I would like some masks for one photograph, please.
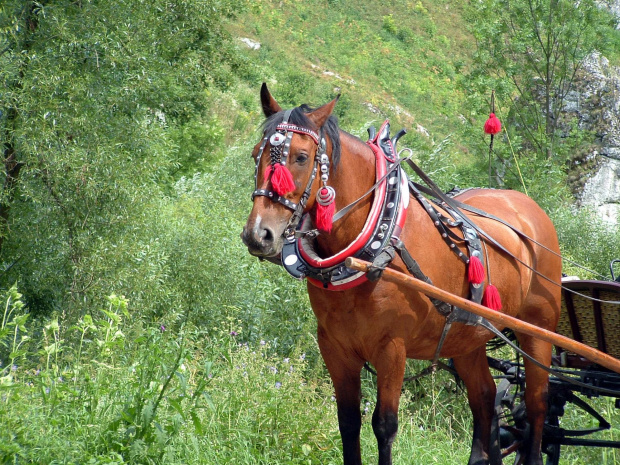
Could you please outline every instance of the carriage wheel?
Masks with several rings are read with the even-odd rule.
[[[495,403],[495,415],[497,420],[501,458],[504,459],[514,454],[513,465],[523,465],[527,451],[526,442],[529,435],[529,424],[527,420],[526,409],[524,399],[524,390],[525,386],[523,382],[516,384],[514,378],[502,379],[498,385]],[[559,465],[561,444],[543,444],[543,453],[547,456],[545,465]],[[557,416],[548,416],[546,422],[553,426],[559,426],[559,420]]]
[[[495,417],[497,421],[499,437],[499,446],[502,460],[514,454],[514,458],[513,465],[523,465],[525,458],[525,444],[529,434],[529,423],[527,422],[524,398],[524,384],[515,384],[509,379],[502,379],[497,388],[497,392],[495,402]]]
[[[547,444],[544,448],[544,452],[547,456],[546,465],[559,465],[560,454],[561,444]],[[552,426],[559,427],[559,418],[554,415],[548,415],[547,418],[546,423]]]

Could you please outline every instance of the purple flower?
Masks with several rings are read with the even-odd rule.
[[[262,346],[266,345],[266,343],[263,339],[262,341],[261,339],[260,344]]]
[[[273,374],[277,374],[278,372],[277,368],[274,366],[270,367],[269,369]]]
[[[233,332],[232,330],[229,334],[234,337],[238,335],[238,333],[237,332],[233,330]]]
[[[275,383],[275,386],[278,390],[282,385],[282,383],[278,381],[278,382]]]
[[[160,326],[160,330],[161,332],[165,332],[166,328],[163,324],[161,325]]]

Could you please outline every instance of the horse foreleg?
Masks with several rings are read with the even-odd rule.
[[[403,344],[391,341],[386,346],[375,352],[372,362],[377,371],[377,404],[372,417],[372,427],[378,442],[379,460],[379,465],[392,465],[392,443],[396,437],[398,426],[398,408],[404,375],[406,359],[406,352]]]
[[[524,360],[526,380],[525,401],[528,421],[530,426],[530,434],[527,446],[525,464],[530,465],[543,465],[541,450],[542,438],[547,409],[548,387],[548,373],[535,365],[527,359]],[[517,334],[519,342],[523,350],[544,365],[549,366],[551,362],[552,348],[551,344],[528,336]]]
[[[496,386],[490,372],[486,356],[486,348],[483,346],[470,353],[453,359],[456,370],[466,386],[469,404],[473,415],[474,427],[471,452],[468,464],[473,465],[501,464],[501,459],[498,447],[491,447],[491,432],[494,413],[494,405],[496,390]]]
[[[321,331],[319,331],[319,346],[334,386],[337,405],[338,421],[343,447],[343,465],[361,465],[360,439],[361,421],[360,403],[361,399],[361,388],[360,373],[364,362],[342,354],[342,348],[333,345],[326,337],[322,337]]]

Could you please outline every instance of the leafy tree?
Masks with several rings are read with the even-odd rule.
[[[604,16],[597,8],[593,0],[575,2],[568,0],[483,0],[479,2],[472,2],[470,14],[471,28],[476,40],[475,69],[470,78],[471,90],[476,87],[485,89],[496,88],[502,102],[510,102],[514,115],[527,147],[550,160],[556,151],[562,111],[565,99],[573,87],[584,58],[597,47],[598,31]]]
[[[109,2],[90,0],[29,1],[6,0],[0,8],[0,138],[4,167],[0,199],[0,262],[5,271],[1,278],[6,284],[18,280],[27,302],[36,310],[58,307],[68,294],[75,302],[86,302],[97,289],[128,285],[123,276],[142,274],[135,269],[146,266],[139,255],[150,247],[146,226],[157,213],[154,206],[180,173],[206,167],[220,143],[222,130],[212,110],[211,90],[228,71],[228,38],[222,23],[244,5],[232,0],[168,0],[124,0]],[[161,273],[162,260],[149,263],[156,269],[147,273]]]

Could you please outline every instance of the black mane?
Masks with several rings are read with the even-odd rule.
[[[337,117],[330,115],[322,128],[326,136],[331,140],[332,148],[332,161],[334,168],[338,165],[341,151],[340,146],[340,138]],[[319,128],[307,117],[307,113],[316,110],[304,104],[299,107],[294,108],[289,118],[289,123],[319,132]],[[277,125],[282,122],[284,115],[284,110],[272,115],[265,120],[262,126],[264,134],[272,134],[276,131]]]

